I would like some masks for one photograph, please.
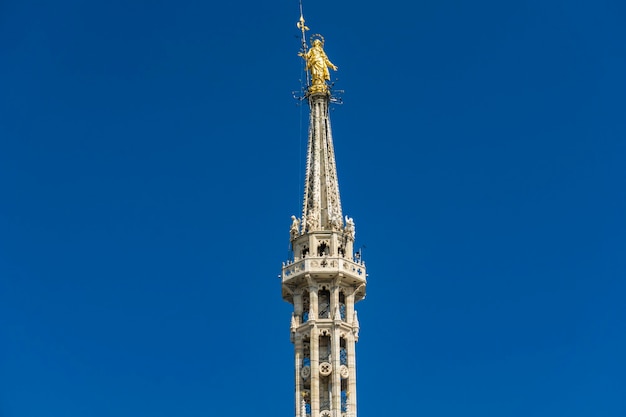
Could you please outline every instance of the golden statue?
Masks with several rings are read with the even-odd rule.
[[[327,92],[328,88],[325,81],[330,80],[329,67],[336,71],[338,69],[327,57],[323,49],[323,42],[318,37],[312,41],[311,48],[305,53],[300,53],[298,54],[306,60],[306,70],[309,71],[311,78],[311,86],[309,90],[311,93],[320,92]]]

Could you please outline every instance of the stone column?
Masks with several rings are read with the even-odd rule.
[[[339,304],[339,293],[340,287],[337,283],[339,282],[340,278],[338,277],[333,283],[333,285],[331,289],[330,304],[330,310],[331,314],[330,318],[334,319],[334,315]]]
[[[302,289],[297,289],[299,290],[294,291],[293,295],[294,307],[294,312],[297,319],[297,323],[298,325],[302,324],[302,320],[301,320],[303,309],[302,293]]]
[[[334,323],[331,340],[332,364],[333,370],[331,375],[332,387],[332,399],[331,408],[335,413],[332,415],[341,416],[341,390],[340,359],[340,325],[341,321],[340,317],[336,317]]]
[[[306,417],[300,415],[301,411],[300,405],[302,398],[301,391],[302,393],[302,380],[300,376],[301,369],[302,365],[303,353],[303,340],[301,333],[296,333],[295,338],[295,367],[294,365],[295,373],[295,402],[296,408],[295,413],[296,417]]]
[[[356,370],[355,347],[355,339],[353,334],[349,333],[346,340],[347,348],[349,375],[348,385],[349,389],[350,397],[351,411],[352,417],[356,417],[357,413],[357,407],[356,384]]]
[[[311,284],[309,287],[309,320],[318,320],[318,286]]]
[[[319,331],[315,323],[311,329],[310,338],[311,379],[311,396],[310,400],[311,408],[311,416],[318,416],[320,411],[319,392],[319,384],[320,380],[319,369]]]
[[[354,313],[354,298],[355,300],[354,292],[354,288],[351,288],[349,293],[348,294],[344,293],[345,297],[346,309],[346,322],[352,324]]]

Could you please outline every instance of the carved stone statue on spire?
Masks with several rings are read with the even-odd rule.
[[[342,221],[341,216],[335,215],[333,215],[330,220],[330,225],[333,231],[334,230],[341,230],[342,225]]]
[[[291,216],[292,222],[290,229],[290,236],[292,240],[296,238],[300,233],[299,229],[300,223],[299,219],[298,219],[293,215]]]
[[[348,238],[354,241],[355,237],[355,226],[354,221],[351,217],[345,216],[346,225],[345,228],[345,232]]]
[[[323,46],[323,41],[317,37],[311,41],[311,48],[305,53],[298,54],[306,60],[306,70],[310,72],[311,82],[310,92],[324,92],[329,91],[325,81],[330,80],[329,66],[336,72],[338,68],[329,60],[324,51]]]

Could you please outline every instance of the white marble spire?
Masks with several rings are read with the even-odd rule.
[[[339,191],[329,112],[330,93],[325,92],[310,94],[308,96],[310,112],[306,174],[304,188],[303,214],[302,221],[302,233],[314,231],[341,230],[343,226],[342,212]]]
[[[290,326],[291,341],[294,345],[294,371],[295,417],[352,417],[356,417],[356,354],[355,345],[358,340],[359,325],[354,304],[364,299],[367,275],[366,268],[360,256],[354,253],[355,225],[353,219],[342,214],[328,105],[331,101],[329,69],[338,70],[330,61],[323,50],[324,42],[322,35],[311,35],[310,49],[306,45],[305,35],[307,28],[301,15],[298,25],[303,34],[303,47],[299,55],[305,60],[308,77],[305,97],[310,108],[309,128],[302,219],[291,216],[290,237],[291,248],[289,260],[282,265],[282,298],[294,306]]]

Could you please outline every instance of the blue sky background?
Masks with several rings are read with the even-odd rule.
[[[308,110],[297,106],[290,92],[300,88],[302,64],[298,55],[298,1],[250,2],[75,0],[55,1],[5,0],[0,3],[0,417],[293,416],[293,355],[289,337],[290,306],[281,300],[279,268],[288,255],[290,215],[300,213]],[[581,0],[388,2],[305,0],[305,16],[312,33],[322,33],[346,104],[333,108],[332,119],[343,207],[353,217],[369,271],[368,298],[358,305],[362,336],[357,346],[359,416],[399,415],[441,417],[626,416],[626,165],[626,2]]]

